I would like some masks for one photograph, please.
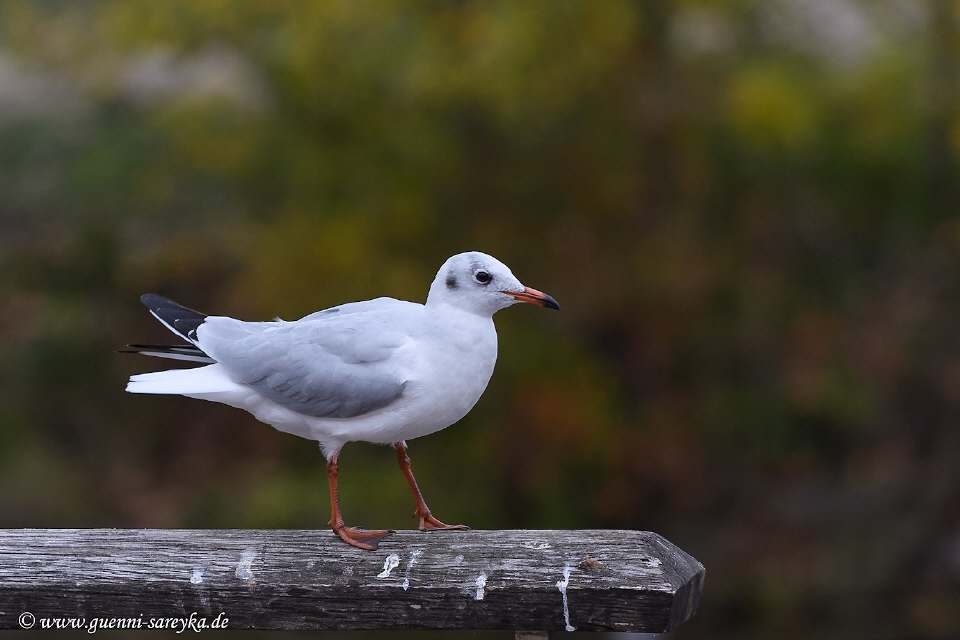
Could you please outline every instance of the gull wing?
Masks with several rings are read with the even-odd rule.
[[[295,322],[246,322],[224,317],[208,317],[197,333],[200,348],[223,366],[233,381],[248,385],[267,398],[287,408],[306,415],[327,418],[352,418],[386,407],[402,395],[405,385],[406,367],[397,353],[412,338],[397,326],[397,314],[416,313],[417,304],[377,300],[366,309],[356,308],[366,303],[351,303],[349,313],[335,312],[336,308],[317,313]]]

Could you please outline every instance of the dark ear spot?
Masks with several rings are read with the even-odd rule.
[[[448,275],[445,281],[447,288],[452,289],[457,289],[459,285],[456,277],[452,275]]]

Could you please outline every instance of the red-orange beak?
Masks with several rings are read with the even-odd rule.
[[[556,300],[549,295],[535,289],[526,287],[522,292],[516,292],[506,291],[506,293],[521,302],[530,303],[539,306],[552,309],[559,310],[560,307]]]

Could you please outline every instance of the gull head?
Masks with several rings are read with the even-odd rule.
[[[473,251],[452,256],[443,264],[431,286],[426,305],[445,303],[480,315],[491,316],[498,310],[520,302],[529,303],[552,309],[560,309],[559,305],[552,297],[537,290],[524,286],[502,262],[484,253]]]

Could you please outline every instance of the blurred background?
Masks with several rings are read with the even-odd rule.
[[[323,528],[329,516],[324,461],[315,443],[276,432],[236,409],[183,398],[125,395],[126,377],[166,363],[113,353],[128,342],[166,342],[171,336],[139,305],[138,296],[152,290],[203,311],[250,319],[295,318],[330,305],[382,295],[421,301],[439,265],[451,254],[476,248],[501,258],[524,283],[556,296],[562,313],[517,307],[497,315],[502,354],[493,381],[473,412],[452,429],[410,443],[415,470],[428,502],[441,519],[482,528],[631,528],[657,531],[705,564],[708,573],[699,612],[677,638],[935,638],[960,636],[960,187],[960,8],[948,0],[869,0],[467,2],[307,1],[0,2],[0,527],[102,527]],[[413,528],[411,500],[390,448],[352,443],[341,456],[341,492],[347,521],[369,527]]]

